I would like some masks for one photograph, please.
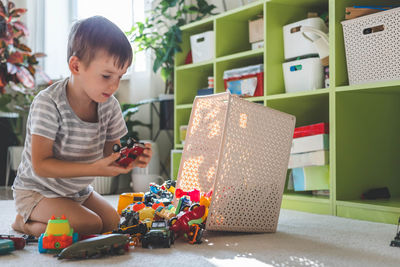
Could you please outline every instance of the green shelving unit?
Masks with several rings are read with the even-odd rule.
[[[400,150],[400,122],[397,118],[400,113],[400,81],[379,82],[354,86],[348,84],[346,61],[342,25],[345,15],[345,7],[357,5],[397,5],[399,1],[355,0],[261,0],[231,11],[182,27],[182,53],[176,54],[175,83],[175,149],[183,149],[179,135],[179,126],[188,124],[194,98],[198,89],[207,87],[207,76],[214,76],[214,93],[224,92],[223,72],[229,69],[264,63],[264,96],[246,99],[296,116],[297,126],[321,122],[330,122],[330,197],[314,196],[306,192],[296,192],[285,189],[281,208],[380,222],[396,224],[400,213],[400,182],[397,155]],[[282,65],[284,61],[283,36],[282,26],[307,18],[307,12],[328,12],[330,20],[329,27],[330,51],[330,87],[307,92],[285,93]],[[190,35],[213,30],[215,35],[215,58],[207,61],[193,64],[184,64],[186,56],[190,49]],[[252,50],[248,38],[248,21],[260,15],[264,15],[264,48]],[[390,200],[362,200],[360,195],[368,189],[386,186],[390,189],[391,196]]]

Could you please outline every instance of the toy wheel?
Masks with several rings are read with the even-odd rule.
[[[43,234],[39,237],[38,242],[38,247],[39,253],[46,253],[47,251],[47,249],[44,249],[43,246]]]
[[[171,239],[169,238],[166,240],[165,241],[164,247],[169,248],[170,248],[171,244]]]
[[[132,138],[128,138],[126,145],[128,148],[132,148],[135,142],[134,141]]]
[[[190,206],[190,211],[191,211],[199,207],[200,205],[197,203],[193,204]]]
[[[176,223],[177,219],[177,217],[175,217],[171,218],[168,222],[168,225],[171,226]]]
[[[143,239],[142,242],[142,248],[148,248],[149,244],[148,245],[148,241]]]
[[[114,144],[113,147],[113,151],[115,152],[119,152],[121,147],[117,144]]]

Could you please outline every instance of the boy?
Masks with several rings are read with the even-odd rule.
[[[75,232],[82,234],[92,234],[110,231],[118,227],[119,217],[114,208],[90,186],[94,176],[114,176],[128,172],[134,167],[147,167],[152,155],[151,144],[146,144],[145,152],[126,168],[119,166],[115,163],[120,153],[112,153],[113,144],[120,144],[120,140],[127,132],[119,104],[113,94],[118,88],[120,79],[132,62],[132,50],[129,42],[123,32],[114,24],[103,17],[96,16],[77,22],[71,29],[68,44],[68,65],[71,73],[70,77],[54,84],[36,96],[31,106],[27,124],[27,134],[22,158],[13,187],[13,193],[18,214],[12,226],[14,230],[37,236],[44,232],[48,221],[52,215],[58,216],[65,215]]]

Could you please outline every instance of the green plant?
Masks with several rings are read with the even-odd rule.
[[[180,47],[182,40],[180,27],[187,23],[199,20],[208,15],[216,15],[212,12],[216,5],[209,5],[206,0],[196,0],[196,4],[186,5],[184,0],[161,0],[152,11],[150,15],[144,22],[137,22],[126,34],[134,44],[135,53],[137,52],[149,49],[155,52],[155,58],[152,71],[157,72],[161,67],[161,75],[165,83],[165,93],[173,93],[173,81],[174,59],[175,54],[182,51]],[[188,21],[186,18],[189,16],[194,16],[194,18]]]
[[[140,140],[138,132],[136,130],[136,126],[142,126],[151,129],[151,124],[147,124],[140,121],[135,118],[135,114],[139,111],[139,106],[150,103],[152,101],[150,100],[144,100],[134,104],[130,104],[126,103],[121,104],[121,108],[122,112],[128,131],[128,132],[125,137],[124,136],[121,140],[122,145],[125,145],[128,138],[130,137],[135,139],[136,140]]]
[[[22,145],[25,135],[25,123],[29,107],[35,95],[40,89],[35,82],[35,74],[40,73],[45,82],[50,83],[50,80],[37,65],[38,63],[37,58],[45,56],[42,52],[33,54],[30,48],[21,42],[22,38],[28,36],[28,31],[25,25],[18,19],[28,10],[21,8],[16,8],[14,3],[9,0],[6,6],[0,0],[0,111],[18,113],[19,115],[17,122],[13,121],[11,122],[13,130],[17,137],[20,145]]]

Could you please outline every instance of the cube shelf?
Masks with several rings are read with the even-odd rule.
[[[345,20],[345,7],[357,5],[396,5],[399,1],[355,0],[344,1],[340,0],[261,0],[236,9],[182,27],[183,42],[182,47],[183,52],[176,55],[175,84],[175,149],[183,148],[179,138],[179,126],[188,123],[193,101],[198,89],[207,87],[207,76],[214,76],[214,93],[224,92],[223,72],[229,69],[264,63],[264,95],[260,97],[250,97],[246,99],[296,116],[296,127],[321,122],[328,122],[330,126],[329,152],[330,162],[330,196],[314,196],[307,192],[296,192],[285,189],[281,208],[380,222],[396,224],[400,213],[400,180],[398,176],[398,151],[400,151],[400,122],[397,118],[400,113],[400,81],[387,81],[356,85],[349,85],[348,81],[345,49],[341,21]],[[316,90],[292,93],[285,93],[282,65],[284,61],[283,34],[283,26],[306,18],[308,12],[329,13],[330,66],[330,87]],[[215,58],[209,61],[185,65],[185,59],[190,49],[190,35],[214,29],[215,39]],[[264,16],[264,47],[252,51],[249,41],[248,21],[260,15]],[[371,188],[389,187],[391,198],[387,200],[363,200],[360,195]]]

